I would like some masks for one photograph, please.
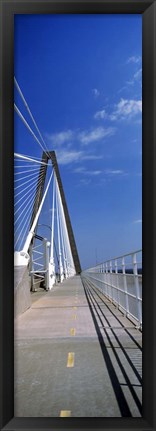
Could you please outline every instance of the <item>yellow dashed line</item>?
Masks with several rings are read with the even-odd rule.
[[[68,354],[67,363],[67,367],[74,367],[74,359],[75,353],[73,352],[69,352]]]
[[[71,415],[71,411],[62,410],[60,413],[60,417],[70,417]]]
[[[76,331],[75,328],[71,328],[70,330],[70,334],[71,336],[75,336]]]
[[[75,306],[72,308],[76,310],[78,308]]]
[[[72,315],[73,320],[76,320],[76,316],[77,317],[75,313],[74,315]]]

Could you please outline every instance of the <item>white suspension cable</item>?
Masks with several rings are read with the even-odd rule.
[[[19,116],[20,118],[28,129],[34,138],[38,143],[39,145],[42,149],[47,155],[49,158],[49,156],[46,152],[44,148],[38,138],[37,138],[35,134],[27,122],[22,114],[14,102],[14,108],[16,112]]]
[[[36,189],[38,184],[38,187],[41,183],[42,181],[42,177],[38,183],[37,184],[37,180],[33,187],[33,189],[31,183],[28,187],[29,187],[29,190],[19,199],[14,203],[14,207],[18,204],[19,204],[20,201],[26,196],[27,196],[27,194],[31,192],[32,194],[32,190]],[[26,188],[22,191],[26,191],[24,190],[28,188],[26,186]],[[18,195],[15,195],[15,199],[17,196]],[[19,192],[20,194],[22,193],[20,192]]]
[[[75,269],[73,258],[71,250],[70,242],[69,241],[69,237],[66,224],[65,216],[63,206],[59,189],[58,185],[57,183],[57,188],[60,204],[61,211],[62,215],[62,220],[64,227],[64,232],[66,240],[66,247],[68,259],[69,264],[70,262],[70,266],[72,269],[72,275],[76,272]]]
[[[22,92],[19,86],[19,85],[16,80],[14,76],[14,79],[15,85],[23,101],[30,116],[32,120],[39,135],[42,141],[43,142],[48,153],[48,156],[50,156],[48,150],[48,149],[44,140],[39,129],[33,116],[31,112],[27,102],[26,101]]]
[[[31,181],[32,181],[32,178],[28,180],[18,186],[13,189],[16,190],[21,187],[25,184],[26,184]],[[38,178],[38,175],[37,172],[33,178],[33,180],[36,178]]]
[[[14,213],[14,218],[16,214],[20,211],[23,206],[24,206],[24,211],[27,206],[25,206],[26,202],[29,200],[30,203],[30,194],[29,194],[24,201],[24,202],[21,203],[21,204]],[[33,198],[35,194],[34,192],[33,196]],[[20,217],[22,213],[21,211],[20,215]],[[32,197],[32,192],[31,195]],[[34,191],[35,193],[35,190]]]
[[[62,216],[62,223],[64,227],[63,230],[64,231],[65,245],[67,260],[67,266],[68,276],[72,275],[71,274],[71,272],[70,268],[72,265],[73,261],[71,252],[71,248],[70,246],[68,233],[66,224],[66,220],[65,219],[63,207],[60,195],[60,191],[59,193],[60,201],[60,205]]]
[[[35,178],[33,178],[33,183],[35,184],[37,188],[37,181],[39,186],[40,181],[42,180],[42,176],[43,172],[39,172],[41,173],[38,175],[36,175],[36,181]],[[23,192],[33,186],[31,185],[33,184],[29,184],[29,185],[23,188],[23,190],[19,191],[21,192],[15,193],[15,199],[16,199],[18,195],[19,195]],[[26,182],[22,184],[24,184],[31,181],[31,180],[30,181],[26,181]],[[16,187],[15,186],[15,191],[18,187],[20,186]],[[36,182],[34,183],[34,179]],[[15,204],[16,206],[16,203]]]
[[[32,174],[29,175],[29,174],[15,180],[13,181],[16,182],[23,180],[23,179],[32,177],[36,176],[36,173],[38,176],[39,173],[39,169],[38,172],[36,172]]]
[[[62,246],[63,260],[63,264],[65,276],[67,279],[67,259],[65,249],[64,242],[63,229],[62,222],[61,213],[60,214],[60,226],[61,238]],[[62,209],[59,208],[59,212],[61,212],[60,210]]]
[[[53,174],[53,170],[49,180],[43,197],[41,203],[34,220],[31,228],[31,232],[30,230],[29,233],[23,248],[23,250],[26,254],[27,253],[34,233],[35,228],[37,224],[40,213],[48,190],[52,179]]]
[[[57,221],[57,225],[58,239],[58,246],[59,254],[61,257],[61,253],[60,238],[60,233],[59,224],[59,220],[58,205],[58,196],[56,192],[56,207]]]
[[[58,187],[58,183],[57,182],[58,194],[58,204],[59,202],[58,209],[59,217],[60,233],[62,247],[63,263],[64,271],[66,279],[68,275],[67,262],[67,257],[64,239],[63,229],[62,216],[62,209],[63,209],[61,197],[60,192]]]
[[[41,185],[42,179],[42,177],[36,186],[36,183],[33,188],[31,186],[31,190],[29,192],[27,192],[22,198],[21,197],[17,203],[16,201],[16,204],[20,202],[23,198],[24,197],[25,199],[25,196],[29,193],[28,197],[24,200],[20,206],[20,208],[19,206],[15,212],[14,211],[14,216],[16,215],[18,211],[22,208],[23,204],[24,206],[26,202],[29,198],[30,200],[30,192],[31,191],[31,196],[32,196],[32,192],[34,192],[34,195],[33,196],[35,196],[35,194],[37,186],[39,187],[40,183]],[[25,207],[24,210],[26,207],[25,205]],[[21,212],[20,215],[22,214]]]
[[[28,231],[28,224],[27,227],[26,225],[28,221],[31,215],[31,213],[33,206],[33,202],[32,202],[29,209],[29,214],[27,210],[28,216],[26,218],[24,224],[23,222],[23,226],[17,239],[16,239],[15,246],[14,246],[15,248],[18,243],[23,231],[24,227],[26,226],[26,228],[25,233]],[[21,247],[21,243],[22,245],[24,238],[24,234],[21,242],[19,246],[20,247]],[[19,226],[18,226],[15,233],[15,238],[16,236],[16,234],[19,228]]]
[[[14,224],[15,225],[23,213],[27,207],[28,206],[27,204],[24,208],[24,210],[23,210],[15,221]],[[34,199],[35,194],[36,190],[36,188],[35,189],[34,187],[35,191],[33,195],[33,197],[31,193],[31,197],[32,196],[29,202],[29,203],[31,207],[31,203]],[[21,221],[16,229],[16,233],[17,231],[21,225],[22,221],[21,219]],[[26,216],[29,210],[29,207],[28,209],[25,213],[25,217]],[[40,178],[40,183],[42,180],[42,178]],[[39,187],[39,182],[38,185]]]
[[[54,218],[55,212],[54,214],[55,208],[55,174],[53,178],[52,197],[52,205],[51,224],[51,242],[50,255],[49,268],[48,275],[48,279],[49,289],[51,290],[56,280],[55,264],[54,255]]]
[[[60,278],[60,282],[62,282],[63,278],[63,271],[62,260],[61,255],[62,257],[61,251],[60,234],[59,220],[58,203],[58,191],[57,178],[56,181],[56,206],[57,222],[57,226],[58,242],[59,259],[59,264]]]
[[[15,194],[15,200],[17,197],[18,196],[23,192],[28,189],[32,187],[32,186],[30,183],[29,185],[24,188],[24,189],[19,192]],[[37,183],[38,175],[36,178],[36,185]],[[26,181],[26,183],[27,183],[27,182]],[[16,206],[16,203],[15,204]]]
[[[43,162],[40,158],[32,156],[34,157],[32,158],[29,156],[16,153],[14,153],[14,156],[17,158],[17,161],[21,161],[19,160],[18,159],[18,158],[21,159],[26,162],[27,161],[33,161],[33,162],[48,166],[49,166],[48,163]]]
[[[66,223],[64,212],[62,201],[60,196],[60,208],[62,224],[62,232],[64,244],[65,253],[66,261],[66,265],[68,276],[70,275],[69,272],[69,262],[73,262],[72,254],[71,252],[71,248],[70,246],[68,233]],[[58,194],[60,195],[60,193]]]
[[[69,266],[68,268],[70,261],[71,263],[71,256],[70,247],[68,239],[68,234],[66,230],[66,226],[64,226],[64,221],[62,216],[62,224],[64,227],[65,228],[61,230],[64,230],[64,241],[66,252],[66,256],[67,266],[68,276],[69,274]]]
[[[29,170],[29,168],[36,167],[36,169],[37,169],[36,165],[30,164],[32,165],[18,165],[14,164],[14,169],[24,168]],[[19,159],[18,161],[20,161]],[[27,161],[26,163],[28,163]]]
[[[35,193],[31,196],[31,198],[28,203],[29,204],[26,204],[24,208],[17,218],[16,218],[14,222],[14,227],[16,225],[20,217],[21,217],[24,211],[26,215],[26,211],[25,210],[28,206],[34,199]]]
[[[20,175],[26,173],[38,171],[39,173],[39,167],[31,169],[30,168],[25,171],[15,172],[14,171],[14,175]]]
[[[51,243],[50,260],[53,261],[54,261],[54,222],[55,206],[55,192],[56,194],[55,187],[55,176],[54,174],[53,183],[53,188],[52,205],[52,218],[51,227],[52,225],[51,230]]]
[[[26,225],[26,229],[24,231],[23,235],[19,244],[19,247],[18,247],[20,251],[22,249],[22,245],[26,236],[26,235],[28,231],[28,221],[30,218],[31,214],[28,214],[28,216],[23,227],[18,239],[18,242],[20,238],[23,231],[23,229]],[[33,205],[33,203],[30,209],[30,213],[32,211]]]

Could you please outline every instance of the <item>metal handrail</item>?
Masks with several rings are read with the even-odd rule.
[[[142,251],[141,249],[106,261],[93,267],[86,270],[82,271],[81,275],[82,279],[91,281],[89,282],[101,291],[102,291],[104,295],[123,311],[128,318],[136,322],[136,326],[140,328],[142,327],[142,275],[138,271],[140,267],[138,269],[138,264],[141,265],[140,258],[138,263],[136,256]],[[127,264],[132,266],[132,273],[126,273],[126,265],[125,258],[131,255],[132,261]],[[119,259],[123,259],[122,260],[119,267],[118,263]]]
[[[90,269],[96,268],[100,266],[100,265],[104,265],[106,263],[117,260],[121,259],[121,258],[133,255],[134,253],[138,254],[138,253],[142,252],[142,249],[137,250],[132,252],[130,252],[126,254],[121,255],[117,257],[115,257],[108,259],[105,261],[99,263],[93,267],[85,269],[84,271],[88,271]],[[140,263],[142,262],[137,262]],[[128,263],[127,264],[128,266]]]

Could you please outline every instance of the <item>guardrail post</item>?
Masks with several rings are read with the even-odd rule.
[[[105,278],[106,280],[105,271],[105,263],[103,263],[103,280],[102,280],[104,284],[104,291],[101,287],[102,292],[103,290],[105,294],[106,293],[106,289]]]
[[[122,270],[124,281],[124,290],[125,294],[126,306],[126,317],[129,313],[129,305],[128,296],[127,285],[127,281],[125,269],[125,260],[123,256],[122,259]]]
[[[132,256],[133,266],[133,270],[135,283],[136,295],[137,303],[138,319],[141,327],[142,321],[142,310],[140,298],[139,291],[139,283],[138,274],[137,263],[136,254],[135,252]]]
[[[108,265],[106,261],[105,268],[106,268],[105,272],[106,280],[106,294],[109,299],[108,287],[108,283],[107,285],[108,281]]]
[[[117,259],[115,259],[115,263],[114,264],[115,268],[115,272],[117,281],[117,304],[116,305],[118,309],[119,307],[119,292],[118,288],[119,284],[118,279],[118,266]]]
[[[113,302],[113,293],[112,278],[112,261],[109,262],[110,272],[110,283],[111,297],[111,302]]]

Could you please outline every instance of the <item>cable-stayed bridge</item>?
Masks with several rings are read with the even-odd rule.
[[[37,275],[45,273],[46,283],[47,290],[52,288],[56,280],[56,273],[60,282],[69,277],[81,272],[80,264],[69,216],[57,163],[55,152],[53,151],[48,153],[43,152],[42,158],[41,162],[28,156],[24,156],[19,154],[15,154],[15,181],[17,185],[15,185],[15,229],[15,266],[31,266],[30,273]],[[49,191],[51,191],[52,200],[51,217],[51,242],[47,241],[36,233],[39,219],[44,203]],[[44,253],[38,249],[44,241]],[[50,167],[49,177],[46,185],[46,174],[48,177],[47,168]],[[45,260],[41,264],[39,260]],[[40,240],[41,244],[37,244]]]
[[[141,350],[142,308],[142,251],[138,250],[126,255],[117,257],[97,265],[93,268],[81,271],[80,263],[66,201],[55,152],[48,149],[19,85],[15,79],[15,90],[18,95],[19,104],[15,103],[15,114],[40,150],[40,155],[29,147],[26,153],[17,148],[14,161],[15,191],[14,207],[15,211],[14,221],[15,309],[15,416],[74,416],[139,417],[142,413],[142,361]],[[41,235],[41,226],[47,228],[47,237]],[[20,107],[24,105],[25,115]]]

